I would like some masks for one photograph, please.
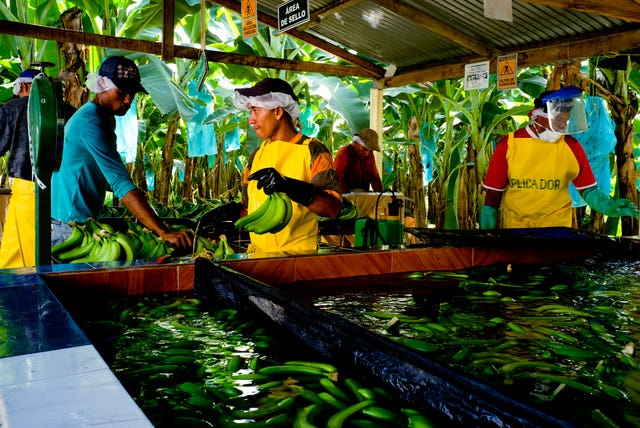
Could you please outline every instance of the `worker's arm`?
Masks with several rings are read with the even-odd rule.
[[[608,216],[613,217],[631,216],[638,218],[639,215],[637,207],[630,201],[624,198],[614,199],[600,190],[597,186],[593,186],[579,191],[587,204],[594,210]]]
[[[332,195],[327,191],[320,191],[315,194],[313,201],[306,207],[320,217],[326,217],[334,219],[338,217],[342,208],[342,201]]]
[[[140,190],[136,188],[126,193],[121,199],[123,203],[127,208],[140,222],[144,226],[156,234],[162,239],[167,241],[173,245],[180,249],[187,249],[192,247],[192,239],[190,233],[184,231],[170,230],[157,215]]]

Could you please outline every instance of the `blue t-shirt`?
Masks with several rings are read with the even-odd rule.
[[[107,188],[109,184],[116,197],[121,198],[136,187],[133,182],[117,150],[114,115],[93,102],[88,102],[77,110],[66,124],[65,129],[62,161],[60,169],[52,174],[52,218],[67,223],[71,221],[84,222],[90,217],[97,217],[102,211]]]

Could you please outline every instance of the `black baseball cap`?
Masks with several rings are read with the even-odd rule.
[[[241,95],[250,97],[262,95],[274,92],[290,95],[296,103],[298,99],[289,83],[279,78],[265,78],[254,85],[253,87],[236,89],[236,92],[240,93]]]
[[[117,88],[125,92],[132,93],[136,93],[141,92],[147,94],[149,94],[142,85],[138,67],[132,60],[122,56],[112,56],[106,58],[102,63],[99,70],[99,75],[107,77],[115,84]]]

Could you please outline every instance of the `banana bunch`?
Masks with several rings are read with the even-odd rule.
[[[206,258],[210,260],[216,259],[221,260],[236,253],[235,252],[228,242],[226,235],[220,235],[217,245],[207,238],[203,236],[199,236],[195,239],[193,256]]]
[[[348,221],[355,220],[361,217],[361,214],[358,206],[346,199],[343,199],[343,205],[339,214],[337,221]],[[331,221],[332,219],[328,217],[322,217],[322,216],[317,219],[320,221]]]
[[[108,224],[89,219],[86,223],[71,223],[72,231],[68,238],[63,242],[51,248],[52,257],[62,263],[83,263],[116,261],[120,260],[129,261],[139,259],[153,259],[171,254],[173,249],[170,244],[136,223],[129,221],[128,231],[124,232],[118,231]]]
[[[343,202],[343,206],[339,215],[338,220],[341,221],[346,221],[358,219],[360,216],[360,211],[357,205],[346,199]]]
[[[274,192],[254,211],[246,216],[242,217],[235,222],[235,226],[257,234],[272,233],[277,233],[286,227],[291,219],[292,213],[292,203],[290,199],[286,194],[279,192]]]
[[[222,234],[219,238],[218,246],[215,251],[215,257],[218,259],[222,259],[227,258],[227,256],[233,255],[235,252],[229,244],[226,235]]]

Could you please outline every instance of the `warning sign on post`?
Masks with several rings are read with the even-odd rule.
[[[498,90],[502,90],[515,89],[517,86],[517,54],[510,54],[512,55],[499,56],[497,59],[497,82]]]
[[[257,35],[257,0],[242,0],[241,4],[242,22],[242,30],[243,38],[248,38]]]
[[[308,0],[292,0],[283,4],[278,7],[278,28],[279,32],[284,32],[292,28],[310,20],[309,7]]]

